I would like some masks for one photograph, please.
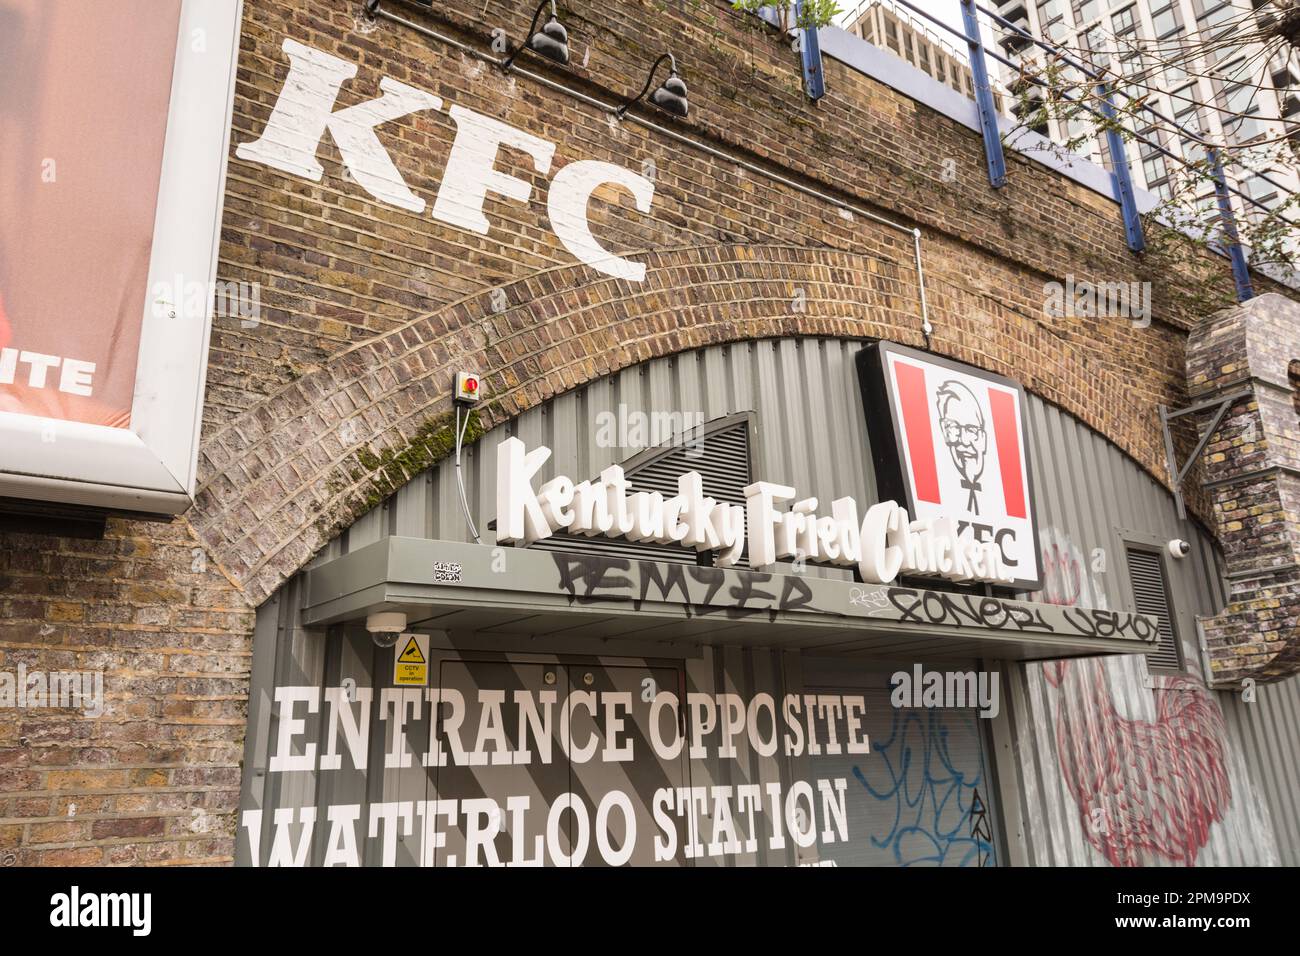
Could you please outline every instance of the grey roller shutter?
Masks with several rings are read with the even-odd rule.
[[[890,676],[882,672],[871,675],[873,687],[833,685],[815,687],[816,693],[866,698],[860,731],[868,736],[870,754],[849,754],[842,748],[807,757],[810,781],[844,781],[848,842],[818,842],[817,856],[841,866],[944,866],[986,867],[1000,864],[993,829],[997,814],[990,803],[995,799],[978,709],[963,707],[893,707]],[[832,826],[819,790],[815,804],[817,831],[824,832]],[[829,741],[824,714],[815,711],[813,722],[818,741]],[[978,663],[944,665],[977,674]],[[838,740],[848,740],[842,718]]]
[[[1159,620],[1159,643],[1157,649],[1147,655],[1149,666],[1172,669],[1181,669],[1182,662],[1178,639],[1173,624],[1163,563],[1159,552],[1138,548],[1130,547],[1126,549],[1130,580],[1135,600],[1135,611],[1154,616]]]

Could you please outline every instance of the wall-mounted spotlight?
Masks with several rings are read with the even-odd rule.
[[[529,39],[526,44],[520,46],[501,64],[503,69],[508,71],[516,58],[526,46],[542,56],[562,65],[569,64],[569,54],[566,28],[558,21],[555,0],[542,0],[534,14],[528,30]],[[540,31],[534,32],[541,11],[549,4],[551,11],[550,18]]]
[[[675,59],[671,53],[664,53],[653,65],[642,90],[634,97],[622,104],[616,111],[616,116],[621,120],[630,107],[645,96],[653,82],[655,73],[661,63],[667,60],[670,64],[670,75],[650,96],[650,101],[663,110],[676,116],[684,118],[688,113],[687,86],[678,74]]]

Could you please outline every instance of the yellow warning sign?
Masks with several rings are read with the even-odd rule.
[[[427,686],[428,674],[429,636],[417,634],[404,634],[395,646],[399,649],[394,658],[394,667],[393,684],[400,686]]]
[[[407,663],[422,664],[427,663],[427,659],[422,652],[416,637],[416,635],[411,635],[406,647],[398,658],[401,663]]]

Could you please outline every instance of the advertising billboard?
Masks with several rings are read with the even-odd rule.
[[[212,293],[217,249],[241,5],[223,0],[122,0],[108,5],[61,0],[0,0],[0,207],[0,497],[174,514],[186,508],[193,486]]]

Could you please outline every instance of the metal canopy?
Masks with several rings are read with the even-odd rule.
[[[1143,653],[1156,649],[1158,624],[1151,616],[1115,611],[1077,608],[791,574],[774,574],[595,555],[497,547],[418,538],[389,537],[308,570],[303,624],[310,627],[361,621],[376,611],[401,611],[408,616],[408,629],[552,638],[597,637],[607,640],[774,647],[859,656],[1031,660],[1111,653]]]

